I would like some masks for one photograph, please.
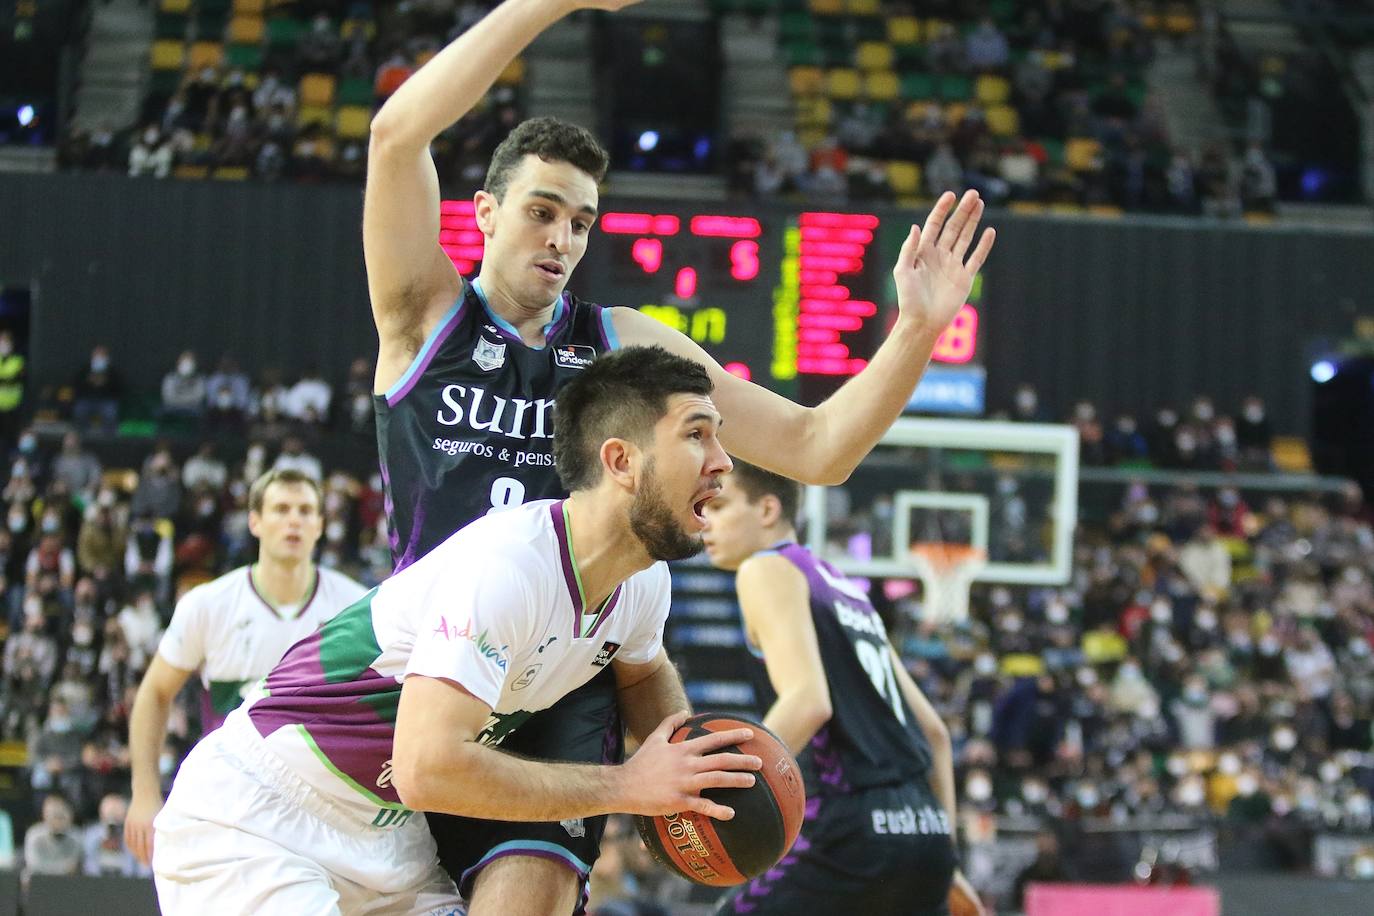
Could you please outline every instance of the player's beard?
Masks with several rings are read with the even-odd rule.
[[[676,520],[659,486],[652,460],[646,466],[643,481],[630,507],[629,516],[632,531],[655,560],[671,561],[685,559],[699,554],[705,547],[702,539],[687,532]]]

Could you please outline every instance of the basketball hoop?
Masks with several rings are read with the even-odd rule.
[[[923,584],[923,619],[934,624],[959,623],[968,619],[969,589],[975,577],[987,564],[986,551],[969,545],[940,542],[919,542],[910,547],[911,560]]]

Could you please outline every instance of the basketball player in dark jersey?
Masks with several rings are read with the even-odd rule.
[[[775,869],[732,892],[720,903],[717,914],[842,914],[944,916],[952,884],[970,902],[978,898],[956,867],[954,778],[949,734],[942,720],[906,672],[863,588],[797,543],[794,522],[800,497],[796,483],[737,460],[719,496],[706,507],[705,543],[713,565],[738,571],[737,588],[748,643],[761,662],[756,680],[769,706],[763,722],[797,752],[806,782],[808,804],[799,840]]]
[[[941,197],[923,228],[913,226],[894,268],[900,319],[867,368],[819,408],[807,409],[729,374],[688,338],[630,308],[602,309],[565,294],[565,286],[587,247],[608,157],[587,131],[547,118],[519,125],[494,154],[483,190],[474,197],[476,221],[485,239],[480,276],[465,281],[439,246],[440,186],[428,145],[476,105],[506,65],[547,27],[575,9],[621,10],[636,0],[507,0],[416,72],[381,108],[372,123],[364,214],[364,251],[379,348],[375,387],[379,440],[396,563],[405,566],[458,528],[492,510],[562,494],[550,458],[551,408],[558,386],[608,347],[655,344],[707,366],[726,425],[721,438],[734,453],[805,482],[836,483],[844,480],[904,408],[943,329],[959,310],[994,241],[991,229],[973,246],[983,206],[975,192]],[[530,824],[460,823],[433,818],[441,858],[471,900],[471,914],[570,914],[598,849],[600,823]],[[521,727],[504,746],[532,756],[598,762],[620,754],[613,718],[614,682],[602,676]],[[682,693],[674,675],[661,689]]]

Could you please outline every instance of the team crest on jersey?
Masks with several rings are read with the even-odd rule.
[[[480,336],[472,354],[473,362],[485,371],[491,371],[499,368],[504,365],[505,359],[506,346],[505,342],[495,343]]]
[[[535,664],[527,668],[513,683],[511,687],[512,692],[522,690],[529,686],[534,680],[542,668],[542,664]]]
[[[590,366],[595,359],[596,354],[593,347],[584,345],[566,345],[558,347],[554,350],[554,359],[557,366],[563,368],[584,369]]]
[[[594,667],[603,667],[610,662],[621,646],[622,644],[606,640],[596,656],[591,663]]]

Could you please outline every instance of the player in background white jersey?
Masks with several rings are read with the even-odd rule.
[[[759,757],[713,752],[748,739],[750,729],[736,729],[675,744],[668,740],[691,708],[661,642],[669,601],[667,561],[701,551],[704,510],[731,465],[717,437],[720,421],[706,369],[660,348],[633,347],[601,357],[562,390],[556,412],[555,457],[570,498],[536,502],[479,519],[371,592],[292,649],[220,730],[192,750],[156,823],[160,837],[154,865],[162,911],[169,916],[223,912],[422,914],[462,912],[457,890],[438,864],[435,843],[417,810],[457,814],[478,834],[492,821],[559,821],[622,811],[650,815],[690,810],[725,819],[734,811],[700,796],[703,788],[752,786]],[[642,746],[623,766],[545,762],[503,752],[495,746],[534,712],[547,708],[610,665],[630,732]]]
[[[260,540],[258,562],[239,568],[187,592],[180,601],[138,691],[130,719],[132,801],[124,824],[127,847],[145,864],[151,863],[154,818],[163,805],[158,764],[172,702],[193,672],[200,675],[202,687],[202,734],[211,732],[241,702],[248,688],[272,669],[288,648],[367,592],[363,586],[345,575],[315,565],[312,554],[322,533],[321,495],[317,482],[295,470],[277,470],[261,475],[249,492],[249,531]]]

